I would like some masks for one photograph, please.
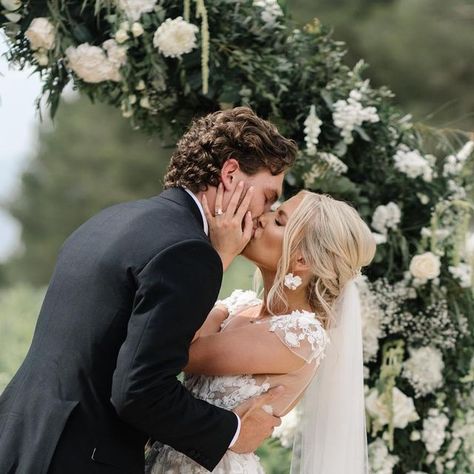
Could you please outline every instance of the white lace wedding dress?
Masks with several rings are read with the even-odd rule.
[[[223,408],[231,410],[241,403],[265,392],[275,386],[282,385],[286,387],[285,394],[272,405],[273,413],[278,416],[284,416],[300,397],[310,382],[325,354],[325,349],[329,341],[329,337],[314,313],[303,311],[295,311],[290,314],[265,318],[253,321],[248,310],[254,308],[254,318],[258,312],[258,306],[262,303],[252,291],[235,290],[230,297],[218,302],[226,306],[230,314],[222,324],[221,331],[225,331],[251,322],[256,331],[271,331],[276,335],[273,344],[283,344],[296,354],[305,360],[305,364],[297,371],[281,375],[249,375],[215,376],[191,375],[185,377],[184,384],[196,397]],[[207,474],[207,470],[183,454],[166,445],[162,445],[150,470],[149,474]],[[265,474],[257,455],[253,453],[245,454],[236,454],[229,449],[212,472],[216,474]],[[273,347],[267,347],[270,352]]]

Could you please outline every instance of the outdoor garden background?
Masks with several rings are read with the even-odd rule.
[[[474,120],[474,2],[467,0],[297,0],[277,3],[273,0],[142,1],[154,7],[136,18],[136,12],[120,10],[114,2],[1,0],[0,21],[13,46],[6,57],[42,73],[48,97],[42,99],[43,124],[38,123],[38,139],[18,186],[0,205],[22,226],[19,248],[0,263],[0,392],[23,359],[59,247],[72,230],[108,204],[157,195],[174,142],[194,114],[245,103],[277,124],[282,132],[298,141],[301,151],[298,162],[286,180],[286,196],[303,187],[328,193],[354,203],[373,230],[379,242],[376,261],[359,284],[363,299],[369,452],[373,474],[474,473],[474,298],[472,284],[473,249],[468,243],[472,232]],[[269,474],[289,472],[289,446],[296,415],[290,415],[279,439],[270,440],[259,452]],[[187,31],[196,40],[185,54],[154,34],[161,23],[181,15],[194,27]],[[93,77],[79,65],[77,46],[86,42],[103,48],[102,58],[115,58],[103,78]],[[235,288],[250,288],[253,268],[239,258],[225,276],[221,297]],[[60,100],[60,91],[71,76],[82,95],[70,93]],[[53,29],[43,23],[32,33],[32,19],[48,18]],[[0,122],[0,166],[5,156]],[[58,108],[53,123],[48,117],[48,107]],[[105,3],[113,7],[106,13],[93,9]],[[122,7],[133,0],[119,0]]]

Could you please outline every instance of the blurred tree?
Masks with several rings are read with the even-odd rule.
[[[472,26],[474,17],[474,1],[468,0],[389,0],[287,0],[288,7],[298,22],[307,22],[309,18],[317,17],[324,23],[334,27],[336,38],[345,41],[348,47],[347,61],[352,64],[362,58],[372,66],[367,72],[375,85],[387,85],[396,93],[398,102],[404,110],[413,114],[416,120],[438,126],[474,130],[474,89],[471,84],[474,73],[474,30]]]
[[[103,208],[119,202],[149,197],[158,194],[162,188],[161,181],[172,149],[165,149],[160,139],[147,137],[137,131],[132,130],[128,122],[122,118],[117,110],[100,104],[91,104],[86,99],[65,104],[60,108],[54,127],[44,125],[40,127],[37,153],[22,176],[21,189],[18,197],[6,209],[21,223],[24,252],[10,259],[5,265],[3,271],[11,282],[23,281],[38,285],[48,284],[58,250],[67,236],[83,222]]]
[[[36,321],[44,294],[44,289],[36,289],[28,285],[20,284],[7,289],[0,290],[0,307],[2,308],[0,320],[0,346],[2,349],[0,352],[0,394],[22,362],[27,352],[32,337],[34,325]]]

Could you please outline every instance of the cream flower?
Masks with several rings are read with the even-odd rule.
[[[14,11],[20,8],[22,3],[21,0],[1,0],[1,4],[6,10],[10,11]]]
[[[109,39],[104,42],[102,46],[107,53],[107,57],[110,62],[118,69],[118,68],[126,63],[127,53],[127,48],[123,46],[119,46],[115,40]]]
[[[431,252],[426,252],[426,253],[419,255],[414,256],[411,261],[410,266],[410,273],[416,278],[422,280],[428,280],[437,278],[440,274],[440,266],[441,268],[440,258]]]
[[[117,82],[121,79],[119,68],[118,58],[108,58],[102,48],[85,43],[75,47],[70,47],[66,49],[66,54],[69,66],[78,76],[86,82],[95,83],[111,80]],[[104,43],[104,48],[114,52],[113,56],[118,52],[110,41],[114,40],[109,40]]]
[[[53,48],[55,40],[55,32],[54,25],[50,22],[48,18],[40,17],[34,19],[29,26],[25,33],[25,35],[29,41],[32,49],[37,50],[43,48],[48,50]]]
[[[173,57],[178,58],[185,54],[190,52],[197,46],[196,39],[196,34],[199,30],[197,26],[189,23],[183,20],[182,17],[178,17],[174,19],[168,18],[157,30],[154,35],[153,42],[154,46],[166,57]]]
[[[43,51],[39,52],[40,51],[36,52],[33,55],[35,59],[40,66],[47,66],[49,62],[49,60],[48,55]]]
[[[142,35],[144,33],[144,29],[141,23],[137,22],[136,22],[132,24],[131,31],[134,37],[138,37]]]
[[[140,99],[139,103],[142,108],[149,109],[151,108],[151,104],[148,97],[145,96]]]
[[[129,37],[127,31],[123,29],[119,29],[115,34],[115,39],[117,42],[118,43],[124,43]]]
[[[396,387],[393,387],[393,402],[394,426],[397,428],[404,429],[411,422],[419,420],[419,416],[416,411],[413,399],[407,396]],[[390,411],[376,389],[374,387],[366,397],[366,409],[368,414],[382,426],[388,424],[389,420]]]
[[[131,21],[136,21],[140,18],[143,13],[148,13],[153,11],[158,0],[117,0],[117,4],[120,9],[123,10]]]

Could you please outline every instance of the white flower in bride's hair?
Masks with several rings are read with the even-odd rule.
[[[49,50],[53,48],[55,40],[55,30],[54,25],[50,22],[48,18],[40,17],[34,19],[29,26],[25,33],[25,35],[29,41],[32,49],[35,50],[42,48]]]
[[[284,285],[291,290],[296,290],[302,283],[302,278],[296,275],[293,275],[293,273],[287,273],[289,274],[285,275],[284,281]]]
[[[136,21],[140,18],[143,13],[148,13],[153,11],[158,0],[118,0],[117,3],[119,8],[126,13],[126,14],[131,21]]]
[[[165,22],[160,25],[154,35],[153,42],[154,46],[166,57],[180,58],[184,54],[191,52],[197,46],[196,39],[196,34],[199,30],[197,26],[190,23],[182,19],[182,17],[178,17],[174,19],[168,18]]]
[[[441,263],[439,257],[431,252],[427,252],[420,255],[417,255],[412,258],[409,269],[411,274],[416,278],[420,280],[427,280],[434,279],[438,277],[440,273]]]

